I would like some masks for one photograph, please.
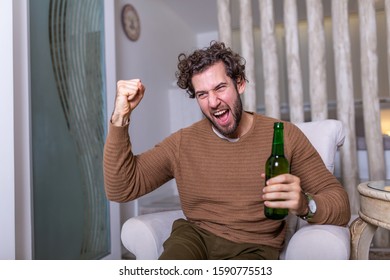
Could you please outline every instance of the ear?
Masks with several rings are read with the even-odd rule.
[[[239,79],[241,80],[237,80],[237,89],[239,94],[242,95],[240,94],[244,93],[246,86],[246,80],[244,79]]]

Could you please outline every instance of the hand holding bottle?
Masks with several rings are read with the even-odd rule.
[[[296,176],[287,173],[273,177],[266,181],[265,187],[263,189],[263,194],[262,198],[265,206],[274,209],[288,209],[291,214],[298,215],[304,215],[308,212],[307,205],[307,200],[301,188],[300,183],[300,179]],[[260,175],[264,180],[266,177],[264,173]]]
[[[284,122],[274,122],[274,132],[272,146],[272,151],[270,157],[267,159],[265,167],[265,174],[261,174],[262,178],[266,181],[263,189],[264,213],[267,218],[277,220],[285,219],[289,213],[303,215],[305,211],[308,212],[307,202],[300,186],[300,179],[297,177],[290,174],[290,166],[288,161],[284,154]]]

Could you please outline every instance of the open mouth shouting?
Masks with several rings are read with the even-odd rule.
[[[229,106],[224,106],[225,108],[214,109],[209,113],[211,113],[208,118],[206,114],[204,114],[218,131],[225,136],[231,138],[237,138],[239,133],[238,128],[242,115],[242,104],[240,98],[238,97],[233,104],[232,110]]]
[[[229,120],[230,112],[228,109],[222,109],[224,110],[219,110],[213,113],[214,118],[215,118],[218,125],[223,127],[227,125]]]

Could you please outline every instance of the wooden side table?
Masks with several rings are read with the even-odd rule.
[[[373,237],[378,227],[384,228],[390,230],[390,181],[370,181],[358,185],[358,191],[360,195],[360,206],[359,217],[352,223],[350,228],[351,232],[351,259],[368,259],[370,246]]]

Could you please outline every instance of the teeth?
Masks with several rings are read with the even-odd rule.
[[[218,117],[219,116],[220,116],[226,112],[226,110],[221,110],[223,111],[219,111],[215,113],[214,112],[214,116]]]

